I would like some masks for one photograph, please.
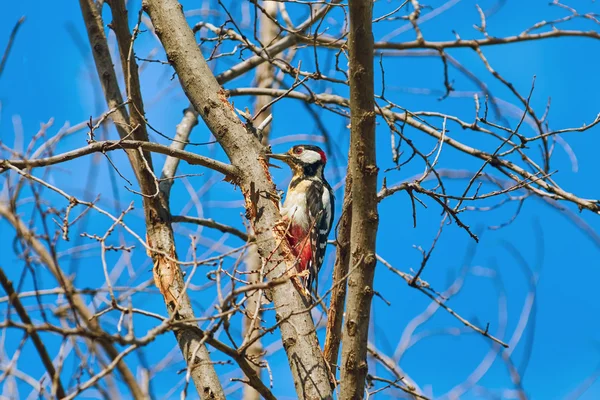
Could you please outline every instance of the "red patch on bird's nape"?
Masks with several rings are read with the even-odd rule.
[[[327,162],[327,158],[325,153],[323,152],[325,151],[319,150],[318,151],[319,155],[320,154],[322,162],[325,163]]]

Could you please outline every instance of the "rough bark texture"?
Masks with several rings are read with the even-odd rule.
[[[182,7],[176,0],[145,0],[143,4],[145,11],[149,14],[158,36],[187,96],[225,151],[231,162],[240,171],[237,183],[244,194],[247,212],[257,239],[259,255],[266,264],[269,279],[286,276],[288,268],[285,257],[291,262],[291,255],[283,234],[275,228],[280,219],[276,200],[271,195],[275,190],[264,157],[264,150],[257,138],[246,131],[199,50],[193,34],[184,17]],[[276,317],[279,323],[284,347],[287,354],[298,397],[302,399],[319,399],[331,397],[331,389],[324,359],[319,347],[313,322],[305,301],[290,281],[272,288],[271,294],[276,308]]]
[[[262,357],[263,349],[262,342],[258,339],[261,316],[260,310],[262,299],[262,291],[255,291],[248,299],[246,306],[248,315],[244,320],[243,332],[245,337],[254,342],[247,350],[248,357],[254,361],[253,367],[258,376],[261,376],[260,362]],[[259,21],[260,41],[265,46],[271,43],[279,32],[277,25],[267,16],[261,13]],[[257,282],[261,280],[260,272],[262,263],[256,247],[252,246],[246,259],[246,266],[251,282]],[[270,63],[262,63],[256,69],[256,87],[271,88],[274,80],[274,66]],[[244,400],[260,400],[260,393],[250,386],[245,385],[243,395]],[[277,14],[277,3],[273,1],[265,1],[261,4],[268,15],[275,18]],[[272,100],[270,96],[257,96],[254,106],[254,115]],[[258,127],[272,111],[270,107],[262,112],[254,121],[254,125]],[[262,142],[265,146],[268,142],[271,124],[262,131]]]
[[[331,370],[333,376],[336,376],[339,351],[342,335],[342,327],[347,286],[347,277],[349,269],[350,255],[350,245],[352,214],[352,179],[351,172],[348,170],[346,178],[344,198],[337,236],[336,251],[336,258],[333,275],[333,286],[327,320],[327,330],[324,348],[324,356]]]
[[[376,262],[375,247],[378,223],[377,200],[377,169],[375,153],[375,125],[373,73],[372,0],[349,0],[349,39],[348,43],[350,76],[351,144],[349,164],[353,182],[352,188],[351,263],[353,268],[348,279],[348,295],[342,347],[340,399],[362,399],[364,394],[365,380],[368,368],[366,360],[371,301],[373,294],[373,280]]]
[[[154,266],[153,271],[155,283],[163,295],[170,317],[176,321],[191,321],[195,319],[191,303],[184,289],[185,285],[180,267],[174,260],[177,258],[175,248],[167,195],[160,191],[157,180],[153,173],[150,153],[130,149],[127,153],[142,192],[146,226],[146,236],[148,245],[153,249],[148,255],[153,258]],[[119,14],[124,6],[117,1],[113,8],[114,26],[117,36],[127,36],[119,40],[120,52],[126,72],[128,95],[131,100],[134,117],[130,118],[125,108],[121,106],[123,102],[106,39],[103,22],[98,9],[92,0],[79,0],[98,74],[109,108],[116,108],[111,117],[121,138],[130,137],[143,141],[147,140],[138,78],[129,76],[138,73],[132,56],[128,62],[125,54],[130,54],[131,36],[122,25],[128,23]],[[226,399],[223,390],[210,359],[208,351],[204,343],[205,339],[194,329],[198,325],[189,322],[190,329],[180,328],[175,331],[175,335],[187,365],[191,370],[191,376],[202,399]]]

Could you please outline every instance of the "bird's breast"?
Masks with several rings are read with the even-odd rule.
[[[305,185],[301,183],[292,189],[288,190],[281,212],[282,218],[293,221],[293,224],[301,228],[306,232],[308,232],[310,225],[308,209],[307,210],[306,191],[301,187]]]

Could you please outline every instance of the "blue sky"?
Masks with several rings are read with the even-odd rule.
[[[518,257],[524,258],[528,269],[538,277],[534,315],[524,335],[534,339],[530,357],[525,356],[525,337],[512,352],[516,366],[529,359],[524,379],[525,391],[534,399],[562,399],[597,369],[600,362],[600,308],[596,293],[600,272],[598,259],[600,246],[563,213],[532,197],[525,202],[517,220],[501,230],[487,229],[510,220],[517,205],[512,203],[494,212],[466,212],[462,217],[482,238],[468,264],[475,267],[466,278],[464,288],[448,304],[464,317],[496,333],[499,328],[497,286],[481,274],[499,274],[507,299],[507,323],[503,339],[508,341],[516,327],[529,287]],[[0,15],[0,49],[4,49],[11,28],[22,14],[27,18],[18,35],[0,83],[0,141],[8,146],[27,145],[43,123],[53,119],[48,136],[105,111],[79,10],[75,4],[60,7],[48,1],[11,2]],[[549,121],[551,129],[574,127],[593,121],[600,107],[599,41],[585,38],[566,38],[485,48],[484,53],[492,65],[522,93],[528,93],[535,75],[535,90],[530,104],[540,116],[550,96],[552,100]],[[408,349],[400,364],[407,374],[436,398],[466,379],[490,349],[490,341],[471,333],[457,336],[435,334]],[[402,57],[384,57],[387,97],[412,111],[426,110],[450,113],[472,122],[474,110],[472,97],[456,95],[439,102],[438,95],[415,94],[413,88],[443,90],[442,62],[436,57]],[[429,247],[439,227],[440,210],[432,203],[418,209],[416,229],[412,227],[411,205],[407,194],[400,193],[382,202],[377,249],[381,256],[403,272],[418,268],[422,256],[413,246]],[[89,157],[55,169],[47,179],[70,193],[90,200],[101,194],[100,206],[117,213],[134,200],[137,210],[125,220],[138,232],[144,232],[140,198],[122,188],[127,184],[113,174],[105,158]],[[243,228],[241,195],[212,173],[182,164],[180,174],[205,174],[174,184],[171,212],[209,217]],[[379,349],[392,354],[406,325],[429,305],[429,300],[379,264],[374,287],[392,306],[375,297],[373,306],[374,340]],[[553,177],[564,189],[585,198],[600,198],[597,183],[598,126],[585,132],[562,135],[577,157],[576,168],[562,147],[557,146],[551,167],[557,171]],[[141,74],[148,121],[163,133],[172,136],[187,102],[170,67],[150,63]],[[446,227],[422,277],[438,290],[443,291],[459,272],[473,242],[464,231],[453,225]],[[489,33],[498,37],[517,34],[541,20],[551,20],[568,14],[544,1],[507,0],[505,6],[487,20]],[[452,40],[454,30],[464,38],[482,37],[472,26],[480,23],[474,1],[463,0],[421,27],[426,40]],[[290,135],[318,135],[322,134],[298,101],[284,99],[274,109],[273,139],[280,139]],[[64,269],[74,274],[78,287],[94,287],[104,280],[97,247],[84,250],[77,257],[60,259]],[[347,122],[315,107],[333,140],[337,165],[330,163],[328,176],[335,186],[343,175],[348,139]],[[178,228],[179,258],[189,260],[189,232],[202,237],[198,256],[216,255],[210,248],[221,241],[232,248],[242,243],[210,230],[187,226]],[[495,97],[516,105],[516,99],[489,74],[473,50],[459,49],[448,52],[487,84]],[[13,255],[13,229],[0,220],[0,265],[17,281],[25,266]],[[295,396],[282,350],[268,358],[274,375],[274,392],[282,398]],[[165,334],[144,351],[144,360],[131,355],[127,359],[135,372],[138,365],[159,363],[175,345],[174,337]],[[172,366],[154,378],[151,385],[158,397],[178,398],[181,388],[170,394],[182,365],[177,353]],[[140,248],[132,255],[131,272],[123,272],[116,285],[138,284],[151,278],[149,261]],[[505,364],[497,358],[479,384],[492,390],[511,387]],[[439,167],[475,170],[481,165],[449,148],[442,150]],[[387,127],[379,121],[377,141],[378,157],[382,170],[392,166]],[[421,333],[462,325],[441,309],[431,321],[416,330]],[[453,125],[448,133],[459,140],[493,150],[494,143]],[[133,297],[136,305],[165,315],[161,298],[155,291]],[[422,166],[416,163],[385,175],[389,185],[422,172]],[[198,315],[211,305],[215,295],[211,289],[191,292]],[[64,151],[86,145],[84,129],[61,142],[56,151]],[[470,92],[478,89],[452,67],[449,74],[457,91]],[[103,233],[110,222],[94,214],[85,220],[84,230]],[[147,32],[136,43],[136,53],[143,57],[158,44]],[[408,129],[406,134],[428,152],[436,142],[417,131]],[[600,226],[597,216],[566,207],[596,232]],[[10,358],[21,337],[19,332],[9,332],[4,339],[5,350]],[[216,145],[188,149],[223,160],[225,156]],[[382,22],[375,30],[376,39],[405,22]],[[229,367],[218,367],[224,386],[235,389]],[[591,21],[576,21],[564,26],[572,29],[599,30]],[[111,155],[129,180],[133,179],[124,155]],[[44,268],[37,266],[41,287],[54,287],[54,283]],[[191,140],[201,142],[211,137],[201,122]],[[71,243],[60,243],[59,250],[91,243],[72,234]],[[377,2],[375,16],[397,6],[399,1]],[[600,399],[600,383],[594,384],[581,399]],[[283,189],[290,174],[284,170],[273,172],[277,183]],[[251,76],[225,84],[225,88],[250,86]],[[142,318],[135,325],[141,335],[154,323]],[[38,377],[44,369],[24,363],[21,368]],[[233,61],[219,60],[211,65],[217,72],[226,69]],[[598,12],[597,3],[580,2],[581,11]],[[201,207],[191,206],[189,186],[201,199]],[[45,191],[44,198],[66,208],[65,201]],[[460,192],[467,181],[449,181],[448,187]],[[394,37],[394,41],[414,40],[411,30]],[[251,105],[250,99],[234,98],[236,109]],[[35,358],[35,349],[26,345],[23,355],[29,359]],[[22,399],[30,392],[25,383],[17,382]],[[56,351],[61,341],[48,335],[48,344]],[[330,251],[323,272],[330,272],[334,251]],[[205,270],[192,282],[199,286],[206,283]],[[25,218],[33,211],[25,202],[19,208]],[[517,121],[506,106],[503,110],[513,127]],[[116,256],[111,259],[117,269],[128,264]],[[186,10],[200,7],[202,2],[184,2]],[[460,398],[484,398],[481,393],[472,391]],[[31,276],[26,277],[23,290],[32,290]],[[478,4],[485,10],[496,2],[484,0]],[[108,314],[106,322],[109,327],[119,314]],[[308,52],[302,67],[312,68]],[[338,212],[344,190],[337,190]],[[435,8],[446,2],[433,0],[428,3]],[[529,152],[539,161],[539,152],[533,147]],[[276,348],[276,334],[266,340]],[[323,61],[333,53],[324,51],[319,54]],[[347,91],[336,87],[335,94],[347,95]],[[161,166],[163,157],[155,156],[155,165]],[[115,139],[116,133],[111,127],[106,134]],[[273,147],[284,151],[290,142]],[[133,1],[131,9],[139,10],[139,1]],[[326,22],[334,25],[339,13]],[[230,397],[238,399],[240,392],[235,390]],[[376,93],[381,90],[378,71]],[[73,369],[74,357],[65,364]],[[64,370],[66,382],[72,370]],[[21,198],[32,195],[28,188]],[[386,376],[379,366],[375,373]],[[314,90],[325,89],[317,83]]]

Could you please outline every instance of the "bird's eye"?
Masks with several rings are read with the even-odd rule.
[[[294,153],[297,154],[301,154],[303,152],[303,148],[301,147],[295,147],[293,150]]]

